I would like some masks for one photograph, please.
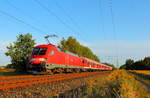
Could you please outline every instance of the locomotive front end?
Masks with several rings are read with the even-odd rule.
[[[38,46],[34,48],[30,59],[29,64],[27,68],[29,72],[37,71],[38,72],[45,71],[46,70],[44,65],[45,65],[46,62],[47,64],[47,54],[46,56],[48,48],[46,45],[41,45],[39,46]]]

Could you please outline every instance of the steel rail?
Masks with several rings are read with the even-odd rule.
[[[60,75],[55,76],[55,75],[52,77],[40,78],[30,79],[20,80],[12,81],[8,81],[0,82],[0,90],[5,90],[7,89],[20,87],[31,86],[36,85],[43,84],[51,82],[55,82],[59,81],[70,80],[79,78],[92,76],[97,75],[105,72],[87,72],[85,73],[78,73],[68,74],[61,76],[63,75],[59,76]]]

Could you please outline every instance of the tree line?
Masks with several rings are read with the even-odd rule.
[[[80,44],[76,39],[72,37],[67,37],[69,38],[65,40],[64,38],[62,39],[59,46],[57,46],[61,49],[63,50],[61,51],[65,51],[63,52],[67,51],[71,52],[83,57],[86,57],[93,60],[100,62],[100,59],[93,53],[91,49],[85,46]]]
[[[135,70],[150,70],[150,57],[145,57],[144,59],[137,61],[133,62],[135,61],[131,59],[127,59],[124,65],[121,66],[120,69]]]

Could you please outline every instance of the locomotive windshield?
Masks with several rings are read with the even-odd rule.
[[[47,48],[34,48],[32,55],[45,55],[47,50]]]

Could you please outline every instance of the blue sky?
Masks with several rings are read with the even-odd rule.
[[[6,49],[5,47],[10,43],[16,40],[16,36],[20,33],[31,33],[38,44],[47,43],[44,39],[45,34],[58,34],[59,38],[63,37],[67,38],[69,36],[74,36],[79,41],[83,44],[91,48],[95,54],[99,56],[102,62],[107,62],[111,63],[116,64],[116,51],[118,51],[119,64],[123,64],[126,59],[131,58],[137,60],[144,58],[146,56],[150,56],[150,45],[149,47],[150,39],[150,12],[149,14],[150,6],[150,0],[38,0],[51,11],[49,12],[43,8],[34,0],[0,0],[0,35],[1,33],[0,40],[0,65],[4,65],[9,63],[9,58],[4,55]],[[2,14],[2,11],[21,20],[27,24],[28,24],[33,26],[41,30],[36,30],[24,24],[17,21],[11,17],[7,15]],[[114,20],[116,31],[116,35],[113,31],[112,17],[110,10],[110,6],[112,6],[114,16]]]

